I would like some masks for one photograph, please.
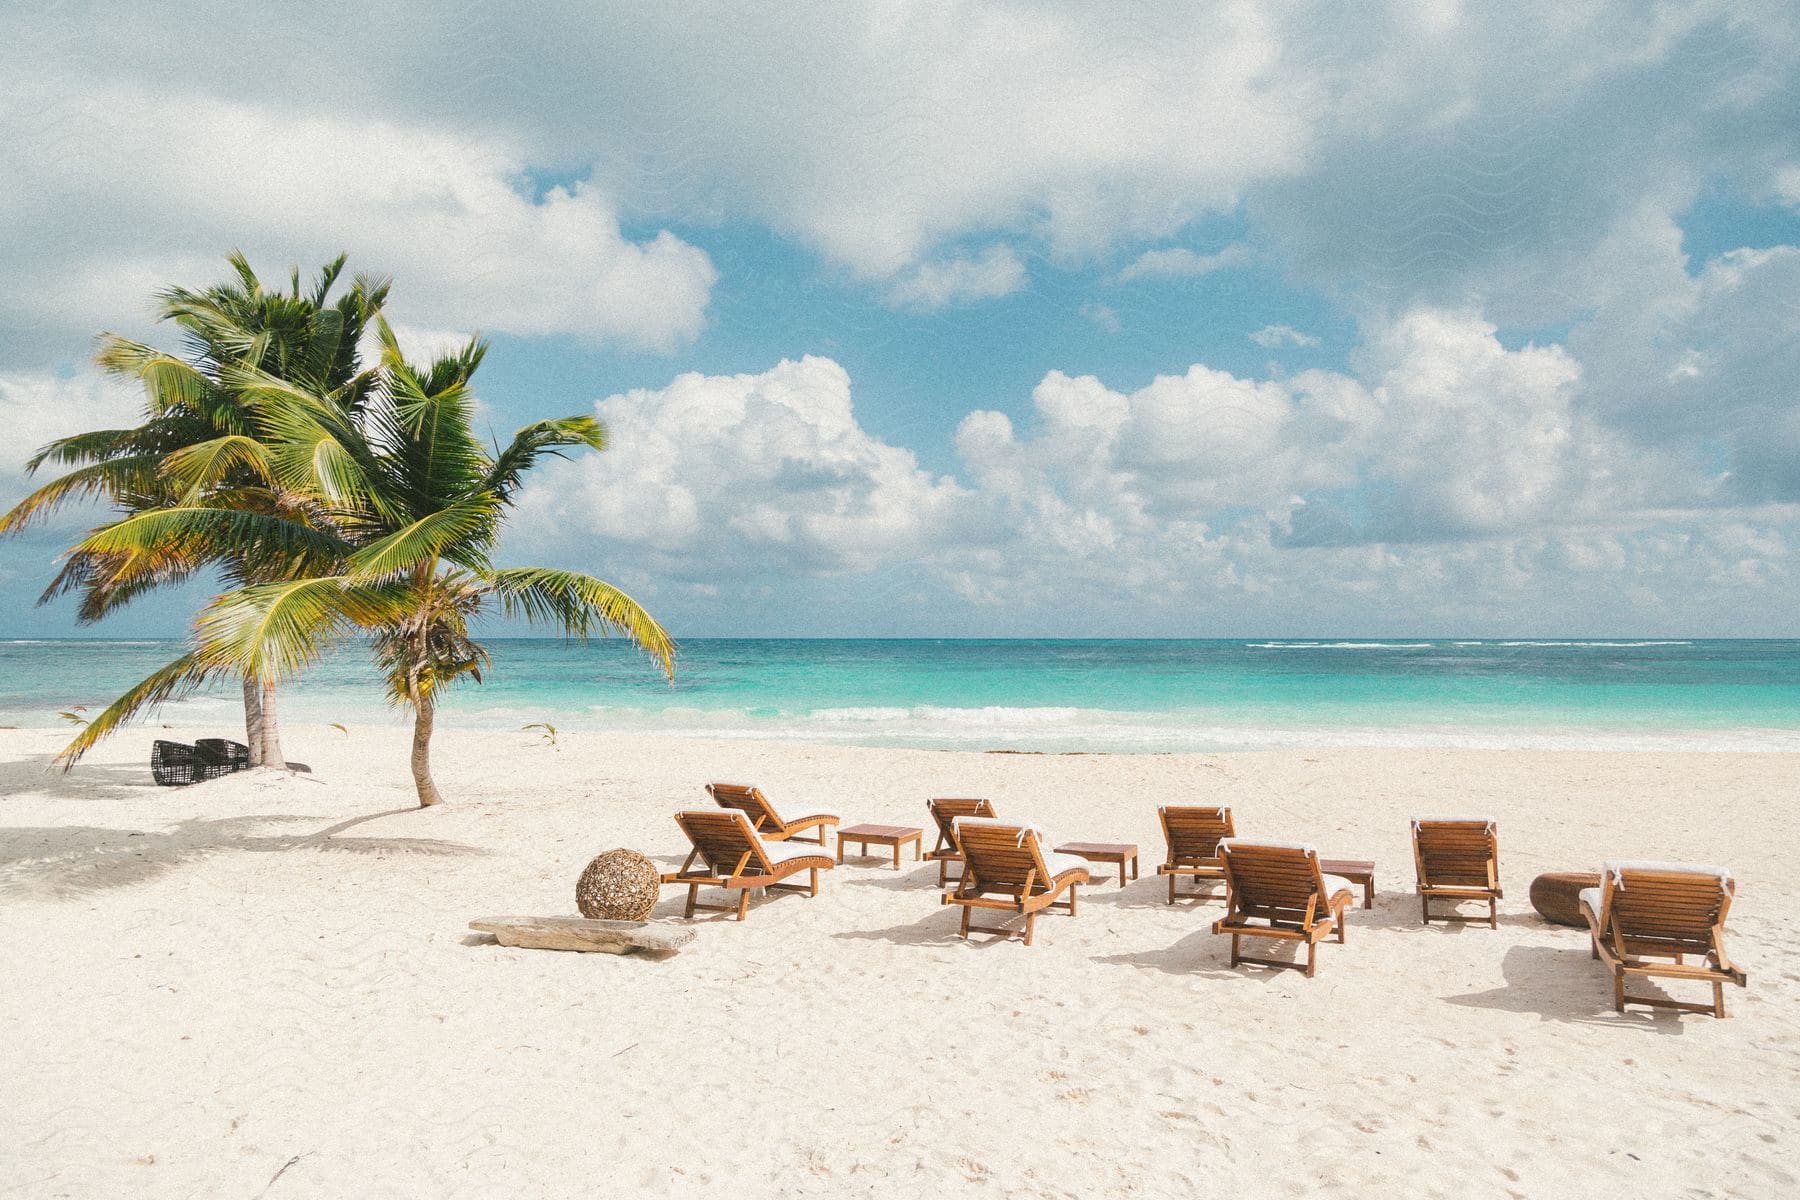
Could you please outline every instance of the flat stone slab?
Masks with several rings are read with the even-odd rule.
[[[663,924],[562,917],[503,916],[472,920],[469,929],[493,935],[500,944],[514,947],[623,954],[636,950],[675,951],[695,938],[694,929]]]

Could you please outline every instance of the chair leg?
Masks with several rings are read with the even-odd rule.
[[[1234,932],[1231,937],[1231,954],[1230,965],[1235,968],[1240,962],[1240,935]]]
[[[1490,928],[1497,930],[1497,904],[1496,900],[1490,897],[1489,903],[1490,909]]]
[[[1168,902],[1171,906],[1176,903],[1176,875],[1170,874],[1168,878]]]
[[[1036,914],[1036,912],[1032,912],[1026,916],[1024,935],[1024,945],[1029,946],[1032,944]]]
[[[972,910],[969,906],[963,904],[960,926],[960,936],[967,940],[969,933],[970,921]]]
[[[1623,1013],[1625,1006],[1625,995],[1624,972],[1615,970],[1614,977],[1615,1011]]]
[[[813,867],[810,871],[810,896],[815,898],[818,894],[819,882],[819,870]]]
[[[1078,889],[1079,885],[1071,884],[1069,891],[1069,914],[1073,917],[1076,913],[1077,899]]]
[[[1724,1018],[1726,1014],[1723,1002],[1723,986],[1721,982],[1715,981],[1713,987],[1715,1000],[1714,1005],[1714,1016],[1718,1018]]]
[[[741,922],[746,918],[748,905],[750,897],[750,888],[742,888],[740,891],[740,898],[737,910],[736,919]]]
[[[697,897],[699,885],[691,884],[689,888],[685,910],[684,917],[690,919],[694,916],[697,906]]]
[[[1307,978],[1315,977],[1317,941],[1308,940],[1307,945],[1307,959],[1305,973]]]
[[[1422,923],[1426,925],[1430,925],[1429,897],[1422,894],[1420,898],[1421,902],[1422,918]]]

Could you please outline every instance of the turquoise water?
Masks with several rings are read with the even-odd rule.
[[[442,713],[444,723],[513,729],[534,720],[581,728],[948,748],[1141,751],[1361,744],[1800,750],[1800,642],[1602,639],[1357,641],[694,640],[683,644],[674,684],[623,644],[510,639],[493,641],[490,681],[452,691]],[[0,643],[0,725],[59,725],[58,710],[98,707],[180,651],[176,642],[39,641]],[[396,722],[360,649],[331,658],[282,692],[286,721]],[[226,689],[169,706],[158,719],[171,724],[231,726],[238,718],[236,690]]]

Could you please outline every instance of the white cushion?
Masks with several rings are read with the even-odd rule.
[[[1489,817],[1460,815],[1452,816],[1436,815],[1432,816],[1417,816],[1412,819],[1412,825],[1415,829],[1422,823],[1445,823],[1484,824],[1490,832],[1496,825],[1495,819]]]
[[[1239,838],[1222,839],[1218,844],[1221,850],[1237,846],[1301,851],[1316,856],[1318,852],[1313,845],[1305,843],[1268,841]]]
[[[763,851],[772,864],[780,864],[796,858],[811,856],[824,856],[826,852],[822,846],[816,844],[801,842],[778,842],[774,843],[763,843]]]
[[[1045,863],[1054,879],[1068,871],[1077,869],[1091,872],[1090,862],[1076,855],[1052,852],[1044,853]]]
[[[1733,878],[1732,872],[1725,867],[1647,860],[1608,861],[1603,869],[1613,877],[1616,886],[1621,885],[1620,872],[1627,871],[1667,872],[1716,877],[1722,885],[1730,886]]]
[[[1047,836],[1039,829],[1013,820],[989,817],[959,816],[953,819],[953,829],[959,831],[967,827],[1017,830],[1017,844],[1022,846],[1027,836],[1035,835],[1041,846],[1048,844]]]
[[[1327,897],[1334,895],[1338,890],[1350,890],[1354,896],[1356,890],[1355,886],[1348,880],[1338,876],[1327,874],[1322,877]]]
[[[1603,891],[1602,887],[1588,887],[1580,890],[1578,894],[1578,902],[1587,907],[1597,919],[1601,914],[1601,908]]]

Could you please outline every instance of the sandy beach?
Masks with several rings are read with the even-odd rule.
[[[176,791],[149,785],[146,730],[112,739],[69,777],[43,772],[61,731],[0,732],[0,936],[9,950],[0,1013],[9,1082],[0,1099],[0,1194],[26,1196],[1077,1196],[1393,1194],[1454,1197],[1790,1195],[1800,1175],[1800,953],[1792,944],[1800,757],[1769,755],[1344,750],[1224,755],[1028,756],[565,734],[554,748],[533,735],[446,730],[435,754],[448,805],[414,811],[400,729],[293,727],[286,749],[310,774],[255,772]],[[854,859],[826,876],[818,899],[784,895],[753,904],[748,922],[705,916],[690,947],[664,960],[504,949],[465,929],[472,917],[573,913],[573,881],[592,854],[626,845],[673,866],[687,849],[670,817],[714,778],[757,782],[783,808],[923,826],[928,795],[984,795],[1062,839],[1137,841],[1145,877],[1122,890],[1100,870],[1077,915],[1041,918],[1035,945],[960,942],[930,866]],[[1609,981],[1579,931],[1543,925],[1529,909],[1526,885],[1541,870],[1595,868],[1608,855],[1726,863],[1741,881],[1727,942],[1751,984],[1728,992],[1729,1019],[1612,1011]],[[1325,853],[1377,860],[1377,905],[1351,913],[1347,946],[1323,946],[1318,977],[1226,966],[1226,941],[1207,932],[1219,904],[1164,905],[1155,807],[1162,802],[1230,802],[1242,833],[1314,841]],[[1498,819],[1506,889],[1499,928],[1418,925],[1406,818],[1446,810]],[[679,919],[679,890],[667,888],[656,919]]]

